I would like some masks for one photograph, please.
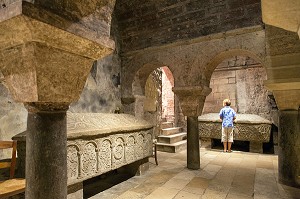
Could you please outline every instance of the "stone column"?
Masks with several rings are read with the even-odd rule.
[[[297,110],[287,110],[285,111],[280,111],[279,122],[279,146],[278,157],[279,181],[284,184],[296,187],[300,187],[300,128],[300,110],[296,111]]]
[[[300,121],[300,79],[294,78],[288,79],[270,79],[265,81],[265,85],[273,92],[279,112],[278,152],[278,175],[280,182],[287,185],[296,187],[300,187]],[[299,56],[293,59],[290,57],[293,62],[298,62],[299,64],[294,66],[295,68],[299,66],[300,62]],[[287,70],[281,69],[282,76],[286,75]],[[287,58],[282,59],[282,63],[288,63],[289,59]],[[276,66],[274,63],[272,66]],[[274,61],[274,58],[271,59]],[[269,70],[272,71],[272,68]]]
[[[199,140],[198,120],[198,116],[188,116],[187,119],[187,161],[187,166],[189,169],[193,169],[196,170],[200,168],[200,159]]]
[[[26,144],[26,198],[30,199],[34,198],[53,199],[67,199],[67,140],[66,117],[66,110],[68,109],[68,105],[62,104],[51,104],[30,103],[26,104],[28,112]]]
[[[201,115],[203,108],[206,96],[211,92],[211,89],[205,86],[189,86],[185,87],[173,87],[173,92],[178,96],[181,107],[184,115],[187,116],[187,168],[196,170],[200,168],[200,158],[199,139],[198,120],[198,116]]]

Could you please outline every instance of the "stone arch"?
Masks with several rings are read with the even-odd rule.
[[[158,68],[165,66],[163,63],[159,62],[151,62],[153,63],[149,63],[145,64],[137,70],[132,81],[132,91],[133,95],[145,95],[145,88],[146,82],[149,76],[152,72]]]
[[[205,68],[205,75],[209,81],[213,72],[220,63],[226,59],[230,58],[234,56],[240,55],[241,56],[248,56],[258,62],[261,63],[262,66],[265,67],[265,64],[262,57],[252,51],[243,49],[232,49],[228,50],[221,52],[211,59],[207,64]]]
[[[224,51],[217,55],[206,65],[205,72],[210,84],[211,89],[212,87],[212,93],[206,97],[203,113],[216,112],[222,107],[222,102],[224,98],[228,98],[232,100],[232,106],[238,113],[255,114],[259,115],[267,119],[270,119],[271,109],[270,104],[268,101],[268,94],[267,90],[264,86],[264,82],[267,78],[267,72],[265,67],[264,58],[252,51],[241,49],[234,49],[230,50]],[[237,65],[238,67],[227,68],[227,65],[222,62],[236,56],[250,57],[254,61],[254,65],[245,65],[245,67],[240,67],[244,65]],[[218,66],[222,63],[224,66],[220,68]],[[217,72],[215,69],[218,67]]]
[[[134,116],[145,119],[150,122],[154,125],[154,134],[159,136],[159,125],[162,119],[162,85],[161,80],[163,69],[161,71],[157,71],[153,73],[156,69],[160,68],[164,68],[172,77],[172,87],[167,89],[171,90],[174,85],[174,78],[171,67],[165,65],[161,62],[152,62],[143,65],[136,73],[132,82],[132,94],[134,98],[134,102],[135,111]],[[174,110],[173,110],[172,119],[174,120]],[[173,108],[175,110],[174,104],[176,103],[173,101]],[[175,102],[175,98],[173,94],[173,100]]]

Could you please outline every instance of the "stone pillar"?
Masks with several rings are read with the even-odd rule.
[[[66,110],[68,109],[68,105],[60,104],[51,104],[29,103],[27,104],[28,116],[27,124],[26,147],[26,198],[30,199],[34,198],[53,199],[67,199],[67,141],[66,116]]]
[[[211,89],[205,86],[189,86],[185,87],[173,87],[173,91],[179,99],[180,104],[184,115],[187,116],[187,168],[196,170],[200,168],[200,157],[199,140],[198,117],[202,112],[206,96],[211,92]]]
[[[279,181],[284,184],[296,187],[300,187],[300,128],[300,110],[296,111],[297,110],[287,110],[285,111],[280,111],[279,122],[279,146],[278,157]]]
[[[198,116],[188,116],[187,119],[187,152],[188,150],[187,157],[187,166],[189,169],[193,169],[196,170],[200,168],[200,158],[199,143],[199,139],[198,120]]]

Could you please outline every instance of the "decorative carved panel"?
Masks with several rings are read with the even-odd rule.
[[[85,176],[96,173],[97,169],[97,161],[96,148],[96,144],[91,142],[88,142],[84,147],[81,160],[82,162],[82,172],[84,176]]]
[[[75,145],[69,145],[67,148],[67,160],[68,174],[67,172],[68,179],[74,179],[78,178],[79,174],[79,161],[78,152],[79,150],[77,146]]]
[[[271,130],[271,122],[267,120],[256,115],[246,114],[238,114],[237,118],[241,118],[234,123],[234,140],[249,141],[265,142],[269,142],[270,138]],[[208,138],[221,139],[221,135],[222,125],[220,120],[218,121],[218,113],[211,113],[209,114],[203,115],[199,117],[199,130],[200,138]]]
[[[112,157],[111,159],[112,153],[112,148],[111,141],[107,139],[105,139],[100,143],[99,152],[98,163],[100,170],[100,172],[103,172],[111,170],[112,166],[111,164],[112,162]]]

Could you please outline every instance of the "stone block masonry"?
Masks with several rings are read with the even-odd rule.
[[[142,4],[138,1],[126,0],[116,2],[116,12],[119,23],[122,51],[126,52],[159,45],[170,43],[181,40],[197,38],[198,37],[231,30],[239,28],[248,27],[258,25],[262,25],[260,2],[259,0],[249,0],[245,1],[231,0],[189,0],[165,1],[161,0],[157,1],[149,1]]]

